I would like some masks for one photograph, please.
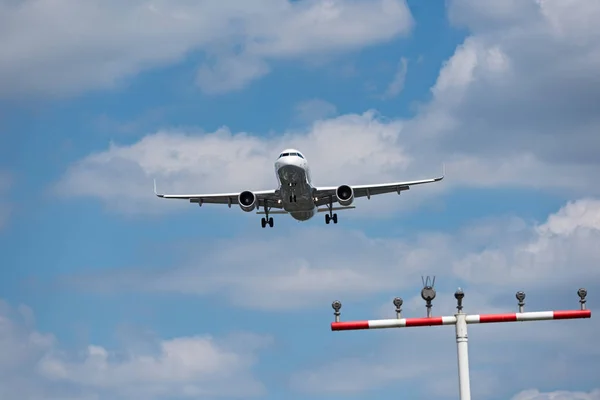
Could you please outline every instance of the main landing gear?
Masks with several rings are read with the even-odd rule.
[[[328,205],[329,210],[329,214],[326,214],[325,216],[325,220],[326,224],[330,224],[330,221],[333,221],[335,225],[338,222],[337,215],[336,213],[333,213],[333,201],[331,195],[330,197],[330,201]]]
[[[265,217],[261,218],[261,224],[262,228],[265,228],[267,224],[272,228],[274,224],[273,218],[269,216],[270,207],[268,207],[267,202],[265,199],[264,206]]]
[[[263,217],[261,220],[261,224],[262,228],[265,228],[267,224],[271,227],[273,227],[274,222],[272,217],[268,218],[268,219]]]

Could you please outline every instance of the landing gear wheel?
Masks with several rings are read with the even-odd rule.
[[[268,207],[267,200],[265,200],[264,205],[264,209],[265,217],[261,218],[261,224],[262,228],[265,228],[267,224],[271,227],[273,227],[274,222],[272,217],[269,217],[269,215],[270,207]]]
[[[263,217],[261,220],[261,224],[262,228],[264,228],[268,225],[272,228],[274,224],[274,222],[273,217],[269,217],[268,219]]]
[[[337,216],[337,214],[333,213],[333,203],[331,195],[330,197],[330,201],[328,205],[329,210],[329,214],[326,214],[325,216],[325,220],[326,224],[330,224],[330,221],[333,221],[336,225],[338,221]]]

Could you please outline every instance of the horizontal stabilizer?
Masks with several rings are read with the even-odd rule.
[[[354,209],[357,207],[355,206],[347,206],[343,207],[332,207],[332,211],[344,210],[349,209]],[[322,208],[317,210],[319,211],[317,212],[328,212],[330,211],[329,208]]]
[[[357,208],[356,207],[356,206],[348,206],[344,207],[334,207],[333,206],[332,211],[344,210]],[[269,215],[278,214],[290,214],[286,211],[280,210],[275,210],[273,211],[269,211]],[[329,212],[329,208],[322,208],[317,210],[317,212]],[[263,211],[257,211],[256,214],[264,215],[266,213]]]

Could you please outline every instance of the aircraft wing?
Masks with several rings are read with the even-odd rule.
[[[231,193],[209,194],[161,194],[157,192],[156,181],[154,181],[154,192],[156,196],[160,198],[189,200],[192,203],[197,203],[201,206],[203,204],[227,204],[230,208],[232,204],[237,205],[238,203],[238,197],[241,192]],[[257,198],[258,205],[262,207],[267,200],[268,207],[277,208],[282,208],[280,201],[280,196],[277,190],[263,190],[259,191],[253,191],[253,192]]]
[[[444,177],[445,173],[445,168],[443,168],[443,172],[441,176],[434,178],[419,180],[378,184],[362,185],[349,185],[353,190],[355,198],[365,197],[369,198],[374,195],[396,192],[399,194],[403,191],[409,190],[411,186],[441,181]],[[317,206],[328,205],[331,197],[332,202],[337,202],[336,192],[337,186],[335,187],[316,187],[315,197],[319,200],[315,201]]]

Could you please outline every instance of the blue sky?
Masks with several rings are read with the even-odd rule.
[[[403,392],[408,398],[455,398],[458,391],[453,328],[330,333],[332,299],[343,301],[342,320],[393,317],[392,298],[405,298],[405,316],[421,316],[426,312],[418,297],[422,275],[437,275],[436,315],[452,314],[456,286],[465,288],[467,313],[506,312],[516,309],[515,291],[527,291],[527,310],[578,308],[576,289],[586,285],[592,310],[599,285],[600,194],[596,184],[600,124],[593,106],[600,94],[598,8],[593,2],[452,0],[436,2],[390,0],[233,2],[221,5],[207,1],[63,2],[60,8],[45,0],[14,3],[0,0],[0,15],[7,27],[0,36],[0,115],[0,249],[3,260],[0,284],[0,348],[7,357],[0,365],[0,396],[4,399],[203,399],[207,398],[322,399],[381,397]],[[592,332],[600,327],[592,320],[469,327],[473,397],[489,399],[544,400],[561,391],[564,399],[599,400],[600,347]],[[305,223],[276,215],[274,229],[261,229],[258,216],[233,208],[159,200],[152,194],[152,178],[167,192],[211,192],[271,189],[276,182],[272,166],[281,148],[298,147],[310,162],[316,185],[364,184],[437,176],[445,162],[447,175],[442,183],[358,202],[356,210],[340,213],[338,225],[325,225],[320,215]]]

